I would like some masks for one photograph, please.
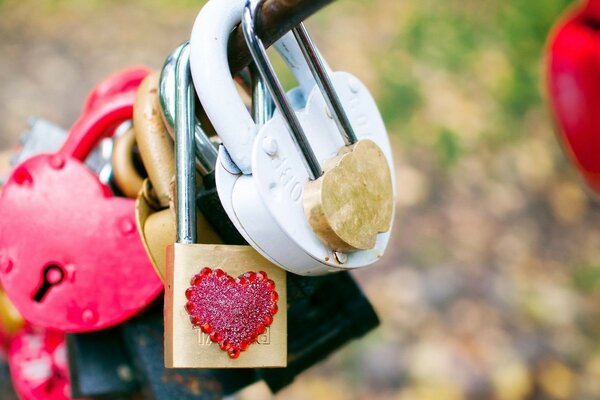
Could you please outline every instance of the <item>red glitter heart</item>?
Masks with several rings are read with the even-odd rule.
[[[201,272],[193,277],[191,281],[191,287],[187,289],[185,294],[187,299],[186,310],[190,316],[192,324],[200,328],[204,333],[209,334],[212,341],[218,343],[220,348],[228,353],[229,357],[233,359],[238,358],[241,352],[247,349],[249,345],[256,342],[258,336],[264,333],[267,327],[273,323],[273,317],[278,311],[278,294],[275,290],[275,282],[268,278],[266,272],[247,272],[235,279],[220,269],[203,268]]]

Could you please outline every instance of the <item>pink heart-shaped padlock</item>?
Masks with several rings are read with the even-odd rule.
[[[0,196],[0,280],[7,294],[26,320],[46,328],[70,332],[83,332],[103,329],[120,323],[144,309],[162,292],[162,285],[147,257],[135,225],[135,202],[129,199],[113,197],[110,191],[82,162],[102,137],[113,132],[118,125],[132,118],[135,91],[130,89],[124,92],[105,99],[85,112],[70,130],[67,141],[57,153],[37,156],[16,167],[7,181]]]

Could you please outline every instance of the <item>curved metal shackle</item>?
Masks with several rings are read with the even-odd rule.
[[[321,176],[323,172],[319,162],[307,138],[300,122],[287,98],[284,90],[276,75],[272,65],[269,61],[265,48],[255,29],[257,12],[260,0],[247,0],[242,19],[243,32],[253,59],[267,86],[275,103],[282,114],[290,131],[294,143],[303,156],[310,179],[314,180]],[[327,105],[341,133],[346,145],[351,145],[357,142],[357,137],[337,94],[326,65],[316,48],[307,31],[304,24],[300,24],[292,31],[316,82],[320,89]]]
[[[186,244],[192,244],[197,242],[196,219],[196,177],[195,156],[195,94],[190,71],[190,50],[189,43],[185,43],[177,49],[174,60],[174,74],[173,85],[175,97],[172,116],[174,121],[175,141],[176,185],[176,203],[175,201],[177,243]]]
[[[167,58],[162,69],[159,82],[159,96],[163,119],[169,131],[175,136],[174,130],[175,124],[175,111],[177,100],[176,81],[176,65],[181,56],[182,52],[189,47],[189,40],[175,49]],[[200,171],[203,176],[211,174],[214,170],[218,154],[218,150],[203,130],[201,124],[194,116],[195,123],[194,128],[195,141],[194,148]]]
[[[245,0],[220,0],[207,2],[200,11],[193,26],[190,42],[191,48],[191,68],[196,90],[205,112],[222,141],[231,159],[243,174],[252,175],[252,155],[255,139],[260,127],[254,121],[242,99],[231,75],[228,54],[228,44],[233,30],[239,25],[244,10]],[[315,83],[309,68],[306,64],[303,54],[290,32],[275,43],[275,47],[292,72],[299,84],[301,92],[306,98],[314,87]]]

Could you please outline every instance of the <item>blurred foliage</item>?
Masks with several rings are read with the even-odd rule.
[[[395,146],[398,203],[394,240],[380,265],[356,273],[382,317],[382,328],[305,374],[277,397],[284,399],[378,399],[411,400],[498,399],[599,399],[600,391],[600,209],[562,153],[544,99],[544,53],[547,36],[561,12],[574,3],[567,0],[449,0],[389,1],[339,0],[307,22],[332,67],[351,71],[365,81],[377,98]],[[115,69],[134,64],[160,66],[166,54],[188,36],[201,0],[52,0],[0,0],[0,81],[1,85],[0,145],[12,146],[28,114],[38,114],[67,126],[78,115],[84,95],[94,83]],[[241,399],[266,399],[261,386],[242,392]],[[289,72],[281,71],[287,88],[294,84]]]

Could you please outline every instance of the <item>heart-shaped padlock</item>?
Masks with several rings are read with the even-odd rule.
[[[9,178],[0,197],[0,217],[4,223],[0,226],[0,279],[9,297],[28,321],[47,328],[70,332],[83,332],[103,329],[122,322],[142,310],[162,292],[162,286],[147,257],[135,226],[135,202],[130,199],[112,197],[110,189],[104,185],[81,163],[102,137],[113,132],[116,126],[132,118],[135,91],[127,91],[100,102],[81,117],[70,130],[67,140],[57,153],[37,156],[16,167]]]
[[[68,370],[65,337],[63,332],[51,331],[29,326],[12,341],[9,352],[8,359],[13,384],[16,392],[21,400],[71,400],[70,381]]]
[[[588,183],[596,192],[600,193],[600,120],[600,0],[589,0],[585,7],[572,12],[560,22],[551,35],[547,59],[548,79],[548,87],[551,105],[558,124],[559,133],[569,154]]]

